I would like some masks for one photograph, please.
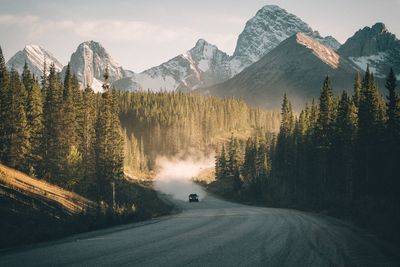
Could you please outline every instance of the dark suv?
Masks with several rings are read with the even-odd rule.
[[[196,194],[190,194],[189,197],[189,202],[199,202],[198,195]]]

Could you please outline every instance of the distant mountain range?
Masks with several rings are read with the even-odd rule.
[[[300,103],[318,95],[324,75],[332,75],[335,90],[350,89],[355,72],[365,70],[367,63],[378,78],[384,78],[391,66],[396,73],[400,73],[400,41],[388,31],[383,23],[378,23],[370,27],[366,27],[358,31],[342,45],[331,36],[323,37],[298,17],[275,5],[267,5],[258,11],[255,16],[248,21],[238,39],[234,53],[230,56],[205,40],[199,39],[193,48],[156,67],[137,73],[125,69],[110,56],[102,45],[94,41],[81,43],[72,55],[70,61],[71,68],[77,75],[82,87],[90,86],[96,91],[101,91],[102,77],[105,67],[109,66],[111,79],[114,87],[123,90],[181,91],[222,96],[233,96],[242,97],[252,104],[275,109],[279,106],[281,96],[286,92]],[[41,76],[44,59],[49,63],[53,61],[58,71],[65,72],[65,67],[48,52],[39,46],[31,45],[20,51],[9,60],[7,65],[21,71],[25,61],[36,76]]]
[[[298,33],[285,40],[258,61],[248,67],[232,78],[222,83],[207,88],[203,88],[196,90],[197,93],[210,95],[223,96],[233,96],[242,98],[252,105],[264,107],[270,109],[279,109],[282,99],[283,93],[287,93],[297,111],[306,101],[318,96],[320,91],[323,80],[326,75],[331,76],[334,83],[335,88],[351,88],[354,77],[354,70],[355,66],[349,61],[340,57],[332,48],[328,48],[311,37],[303,33]]]

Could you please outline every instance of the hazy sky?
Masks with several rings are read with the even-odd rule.
[[[246,22],[263,6],[269,4],[276,4],[299,17],[324,36],[331,35],[343,42],[357,30],[365,26],[370,26],[376,22],[384,22],[391,32],[400,37],[400,0],[287,0],[264,1],[260,0],[139,0],[67,0],[0,0],[0,44],[7,60],[16,52],[28,44],[37,44],[43,46],[64,64],[68,62],[70,56],[81,42],[88,40],[99,41],[113,57],[125,68],[138,72],[161,63],[192,48],[199,38],[204,38],[229,54],[233,53],[236,43],[237,37],[244,27]]]

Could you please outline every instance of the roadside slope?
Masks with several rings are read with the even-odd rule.
[[[25,243],[29,243],[54,238],[63,234],[76,232],[77,228],[82,228],[77,221],[95,215],[96,211],[96,204],[93,202],[81,196],[44,181],[32,178],[23,173],[0,164],[0,214],[2,219],[0,221],[0,228],[2,232],[0,239],[0,247],[5,247]]]

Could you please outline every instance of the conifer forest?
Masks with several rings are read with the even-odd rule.
[[[400,99],[398,93],[396,77],[392,69],[387,76],[383,95],[379,89],[372,73],[368,68],[364,75],[356,74],[352,94],[343,91],[340,95],[334,95],[330,78],[326,77],[322,84],[319,100],[313,100],[298,114],[294,113],[289,99],[284,95],[282,103],[280,129],[277,135],[266,133],[254,136],[245,141],[233,137],[227,142],[218,147],[216,158],[215,171],[217,180],[231,186],[230,197],[264,205],[309,210],[326,211],[345,218],[355,220],[360,224],[380,232],[388,238],[395,241],[400,238],[400,175],[399,163],[400,147]]]

